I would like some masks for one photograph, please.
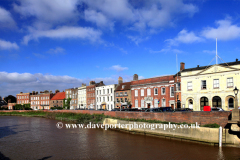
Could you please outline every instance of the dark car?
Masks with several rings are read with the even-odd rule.
[[[163,112],[159,109],[161,108],[148,108],[150,109],[146,109],[145,112]]]
[[[115,108],[110,111],[120,111],[120,109],[119,108]]]
[[[175,110],[176,112],[189,111],[193,111],[193,109],[189,108],[176,108]]]
[[[211,111],[225,111],[223,109],[218,107],[213,107],[215,108],[211,108]]]
[[[171,108],[173,107],[160,107],[159,110],[160,108],[161,112],[173,112],[175,111]]]

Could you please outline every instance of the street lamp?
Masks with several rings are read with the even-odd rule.
[[[235,96],[237,96],[239,89],[238,90],[236,86],[234,90],[233,89]]]
[[[239,117],[238,102],[238,97],[237,96],[239,89],[238,90],[236,86],[234,90],[233,89],[235,96],[235,105],[233,110],[232,111],[232,121],[239,121]]]

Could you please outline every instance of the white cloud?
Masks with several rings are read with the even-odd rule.
[[[118,76],[114,76],[102,78],[100,77],[96,78],[92,78],[80,79],[65,75],[66,76],[59,76],[47,74],[38,73],[34,74],[28,73],[16,73],[0,72],[0,89],[1,87],[0,94],[1,96],[14,95],[14,96],[18,93],[23,92],[28,93],[26,92],[39,91],[50,90],[54,91],[58,88],[61,92],[62,91],[68,88],[76,87],[80,87],[82,83],[90,84],[89,83],[89,81],[94,81],[98,83],[99,81],[103,81],[105,85],[116,84],[118,83],[118,79],[117,81]],[[132,80],[132,76],[121,76],[123,77],[125,81],[130,81]]]
[[[150,49],[149,52],[152,53],[183,53],[185,52],[177,49],[165,48],[166,49],[162,49],[158,51],[155,51]]]
[[[194,15],[198,10],[198,8],[192,4],[186,4],[181,0],[170,0],[172,1],[166,0],[142,0],[143,5],[141,6],[133,1],[123,0],[97,0],[99,1],[91,0],[82,0],[82,2],[86,4],[90,9],[93,16],[86,16],[85,19],[93,22],[98,24],[102,23],[105,24],[109,21],[119,21],[125,25],[130,25],[129,27],[134,30],[138,30],[140,31],[144,30],[148,27],[152,28],[156,28],[174,25],[174,23],[177,19],[177,15],[186,15],[190,17]],[[99,17],[100,19],[96,18]]]
[[[15,25],[15,22],[12,17],[10,12],[1,7],[0,8],[0,27],[4,27],[9,28],[15,27],[16,23]]]
[[[55,29],[49,30],[38,30],[30,29],[30,34],[24,37],[23,42],[24,44],[28,44],[29,41],[34,40],[38,40],[38,38],[48,38],[59,39],[72,38],[76,38],[85,39],[89,40],[93,42],[98,41],[100,41],[101,31],[95,30],[93,28],[83,27],[77,27],[63,26],[63,27]]]
[[[32,54],[38,58],[42,58],[41,59],[46,57],[42,54],[34,53]]]
[[[149,39],[149,37],[141,38],[143,37],[135,36],[128,36],[129,39],[133,41],[136,45],[140,45],[138,44]]]
[[[77,8],[78,0],[18,0],[19,3],[13,5],[15,11],[19,13],[24,17],[28,18],[30,17],[34,17],[34,26],[38,28],[39,29],[48,28],[52,26],[53,25],[61,24],[67,22],[74,22],[78,20],[79,13],[77,12]]]
[[[15,42],[13,43],[8,41],[2,40],[0,38],[0,50],[4,50],[15,49],[19,49],[19,47]]]
[[[183,30],[179,32],[177,36],[173,39],[170,39],[164,40],[169,43],[170,46],[175,45],[175,46],[179,44],[179,43],[183,43],[190,44],[188,43],[200,42],[204,40],[200,37],[196,36],[194,32],[188,32],[187,30],[183,29]]]
[[[109,69],[118,71],[118,72],[126,70],[128,70],[128,67],[121,67],[121,65],[115,65],[109,68]]]
[[[201,35],[209,39],[215,39],[217,38],[219,40],[230,40],[235,39],[240,37],[240,27],[236,25],[233,25],[230,19],[228,18],[224,20],[222,20],[216,21],[217,28],[209,27],[203,30]]]
[[[55,49],[51,49],[48,51],[46,52],[49,53],[56,54],[60,53],[64,53],[65,51],[66,50],[60,47],[56,47]]]

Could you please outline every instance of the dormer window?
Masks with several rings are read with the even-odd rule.
[[[125,85],[122,85],[122,89],[126,88],[125,87]]]

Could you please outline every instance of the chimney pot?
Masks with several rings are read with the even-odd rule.
[[[133,78],[134,81],[138,80],[138,76],[139,75],[135,74],[134,73]]]
[[[124,78],[120,77],[118,79],[118,84],[119,84],[123,83],[123,79]]]
[[[184,70],[185,68],[185,63],[181,62],[180,65],[180,71]]]
[[[238,59],[236,59],[236,62],[238,62]]]

